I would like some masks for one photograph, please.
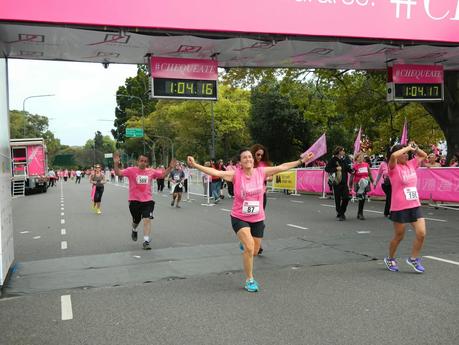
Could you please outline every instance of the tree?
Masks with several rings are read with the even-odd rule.
[[[445,100],[442,102],[422,103],[423,107],[431,114],[436,121],[443,132],[447,143],[448,152],[447,161],[451,159],[455,152],[459,152],[459,71],[445,71]]]
[[[300,110],[299,107],[292,103],[289,98],[281,94],[280,89],[280,84],[275,80],[268,78],[259,83],[261,84],[253,89],[251,99],[252,109],[249,124],[252,139],[268,147],[270,154],[270,158],[275,162],[281,162],[291,160],[297,158],[312,141],[310,133],[310,126]]]
[[[144,105],[144,112],[145,116],[154,111],[157,101],[149,98],[149,92],[150,84],[146,65],[138,65],[138,68],[136,77],[126,79],[124,86],[120,86],[116,94],[121,96],[117,97],[117,106],[115,110],[115,129],[112,130],[112,134],[116,141],[119,148],[126,140],[125,136],[126,124],[128,120],[135,116],[141,119],[142,113],[142,104],[137,98],[127,97],[130,96],[135,96],[141,98]]]

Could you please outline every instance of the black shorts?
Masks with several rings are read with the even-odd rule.
[[[390,213],[390,218],[393,222],[402,223],[411,223],[416,222],[419,218],[423,218],[422,212],[420,207],[414,207],[416,208],[404,209],[406,210],[392,211]]]
[[[139,224],[142,218],[147,218],[152,219],[154,218],[153,214],[155,203],[153,200],[144,202],[138,201],[129,201],[129,209],[132,216],[133,222],[133,223],[138,224]]]
[[[183,184],[180,183],[175,185],[173,193],[181,193],[183,192]],[[182,187],[180,187],[181,185]]]
[[[96,186],[95,189],[94,198],[93,202],[98,203],[100,203],[102,199],[102,197],[104,190],[104,186]]]
[[[236,234],[241,228],[248,227],[250,228],[252,236],[258,238],[263,238],[264,231],[265,227],[264,221],[254,222],[247,222],[231,216],[231,221],[233,229]]]

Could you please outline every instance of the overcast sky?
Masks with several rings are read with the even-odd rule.
[[[9,110],[22,110],[24,99],[30,96],[49,94],[56,95],[52,97],[28,98],[25,103],[25,110],[31,113],[49,117],[49,129],[61,140],[61,144],[70,145],[82,145],[89,139],[94,137],[95,131],[99,130],[105,135],[111,135],[109,130],[113,127],[114,113],[116,104],[115,93],[119,86],[124,85],[126,78],[135,76],[137,69],[136,65],[116,65],[111,63],[107,70],[99,63],[56,62],[9,59]]]

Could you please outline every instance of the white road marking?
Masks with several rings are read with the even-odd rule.
[[[72,307],[71,296],[69,295],[62,295],[61,298],[61,316],[62,320],[69,320],[73,319],[73,314]]]
[[[61,211],[64,211],[64,207],[61,207]]]
[[[303,204],[305,202],[302,201],[290,200],[290,202],[295,203],[299,203]]]
[[[448,260],[432,256],[424,256],[424,258],[426,258],[439,261],[452,264],[457,265],[459,265],[459,262]]]
[[[64,216],[64,212],[61,212],[61,216]]]
[[[30,232],[28,231],[24,231],[20,232],[22,234],[26,234]]]
[[[447,220],[437,219],[433,218],[429,218],[425,217],[426,220],[442,222],[447,222]],[[383,214],[383,212],[381,211],[369,210],[365,209],[364,212],[374,213]],[[336,207],[333,205],[321,204],[321,206],[329,207],[334,208]]]
[[[61,235],[66,235],[66,229],[61,229]]]
[[[297,228],[304,230],[308,230],[308,228],[292,224],[287,224],[287,226]]]
[[[65,224],[65,220],[63,219],[61,219],[61,224]]]
[[[227,212],[231,212],[231,210],[222,208],[221,210]]]
[[[33,239],[39,239],[42,237],[40,236],[34,236]]]
[[[61,244],[61,249],[67,249],[67,241],[62,241]]]
[[[273,197],[269,197],[266,199],[273,200],[277,200],[277,198]]]
[[[367,234],[371,233],[371,231],[357,231],[358,234]]]

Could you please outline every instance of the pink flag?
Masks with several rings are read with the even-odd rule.
[[[305,162],[306,165],[321,157],[327,153],[326,136],[325,132],[311,147],[302,154],[301,153],[301,157],[305,157],[303,156],[308,152],[314,153],[314,157],[311,159]]]
[[[402,145],[406,145],[408,142],[408,134],[407,123],[406,118],[404,124],[401,138],[400,143]]]
[[[361,126],[360,128],[354,144],[354,157],[360,151],[361,139]]]

